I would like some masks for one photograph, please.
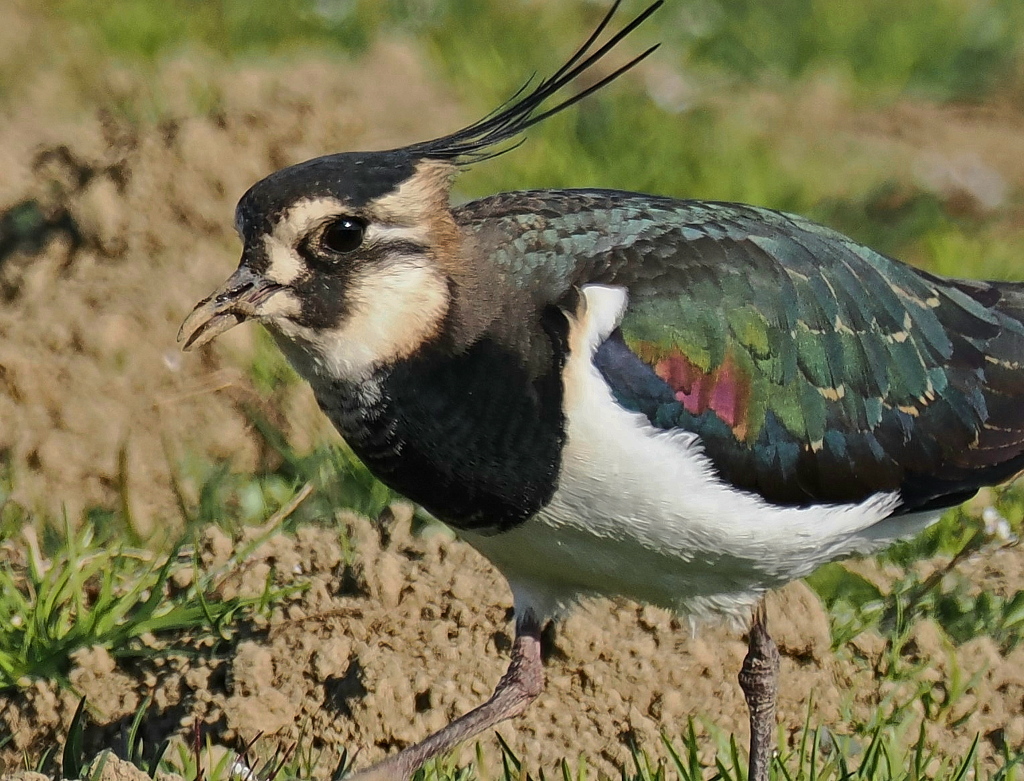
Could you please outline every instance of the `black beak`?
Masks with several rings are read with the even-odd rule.
[[[196,305],[179,330],[177,338],[179,343],[184,342],[182,349],[186,351],[210,342],[217,336],[248,319],[260,316],[262,305],[283,287],[251,271],[246,265],[242,265],[217,290]]]

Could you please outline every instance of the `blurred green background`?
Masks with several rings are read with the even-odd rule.
[[[815,128],[813,111],[800,123],[801,106],[816,95],[841,104],[853,124],[861,112],[876,113],[906,101],[939,106],[1019,106],[1024,98],[1024,4],[1016,0],[778,0],[671,0],[627,43],[623,57],[657,41],[663,46],[641,71],[534,132],[531,144],[466,176],[459,190],[466,197],[503,189],[543,186],[605,186],[711,199],[745,201],[797,211],[830,223],[888,252],[903,253],[940,271],[1007,277],[1014,274],[1014,256],[1004,231],[990,230],[992,221],[1021,206],[1019,183],[1000,180],[997,171],[967,194],[967,206],[940,189],[898,180],[887,159],[844,159],[842,150],[830,144],[830,128]],[[85,93],[90,91],[88,68],[74,65],[91,57],[111,58],[143,72],[185,52],[225,62],[293,60],[311,56],[357,59],[381,37],[406,37],[429,59],[428,67],[471,112],[482,114],[505,99],[531,74],[552,71],[604,14],[608,4],[594,1],[352,0],[111,0],[47,0],[42,4],[58,23],[66,40],[43,55],[67,58]],[[161,112],[159,94],[126,109],[154,122]],[[777,119],[787,110],[759,105],[781,100],[791,114],[780,128]],[[647,4],[629,1],[619,14],[637,14]]]

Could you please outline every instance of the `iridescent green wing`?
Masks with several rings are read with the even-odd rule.
[[[874,252],[833,231],[791,215],[739,205],[682,201],[603,191],[533,193],[532,214],[546,216],[525,230],[510,229],[515,239],[501,251],[518,284],[554,297],[571,287],[596,282],[627,287],[631,300],[620,330],[598,352],[595,361],[622,406],[643,413],[659,429],[685,429],[697,433],[723,480],[782,504],[855,501],[879,491],[901,490],[905,511],[955,504],[982,485],[1000,481],[1024,467],[1024,289],[1021,285],[957,281],[929,275]],[[522,219],[509,212],[503,221]]]

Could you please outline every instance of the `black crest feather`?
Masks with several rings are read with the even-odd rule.
[[[530,89],[533,79],[529,80],[505,103],[492,113],[465,128],[440,138],[420,143],[407,148],[412,154],[426,158],[446,160],[464,165],[495,157],[513,149],[523,141],[504,147],[499,145],[520,135],[530,127],[568,108],[609,83],[644,60],[658,48],[656,44],[586,89],[565,99],[548,109],[537,114],[543,103],[592,66],[645,21],[663,4],[663,0],[657,0],[595,50],[591,50],[618,10],[622,0],[616,0],[595,30],[569,60],[555,73]]]

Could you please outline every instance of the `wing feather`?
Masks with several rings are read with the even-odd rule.
[[[610,191],[546,191],[498,196],[464,206],[458,216],[467,227],[498,236],[490,254],[494,264],[514,271],[516,284],[532,287],[542,303],[555,304],[572,289],[592,282],[626,287],[630,303],[620,327],[594,358],[620,405],[644,414],[656,428],[694,431],[723,479],[780,504],[859,501],[879,491],[901,490],[906,512],[955,504],[981,486],[1006,479],[1024,467],[1024,285],[945,279],[907,266],[800,217],[748,206],[657,198]]]

